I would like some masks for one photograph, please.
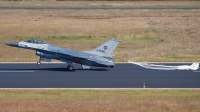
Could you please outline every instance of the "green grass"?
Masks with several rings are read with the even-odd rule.
[[[154,89],[154,90],[143,89],[137,90],[138,89],[122,90],[92,90],[70,89],[43,90],[33,89],[26,90],[22,89],[18,90],[8,89],[10,90],[0,90],[0,107],[1,111],[13,111],[17,112],[26,111],[36,112],[40,111],[44,112],[48,112],[52,111],[53,112],[57,111],[61,112],[70,111],[74,112],[81,111],[81,112],[96,111],[111,112],[109,111],[122,112],[133,111],[163,112],[173,111],[180,112],[186,112],[191,111],[198,112],[200,109],[199,105],[200,103],[200,90],[186,90],[188,89],[182,90],[158,90]]]
[[[165,100],[200,100],[200,91],[198,90],[144,90],[146,89],[142,90],[79,90],[69,89],[63,90],[57,89],[59,90],[25,90],[22,89],[18,90],[0,90],[0,99],[45,99],[43,100],[50,99],[60,99],[79,100],[84,100],[91,99],[96,100],[117,99],[121,99],[119,100],[128,99],[142,100],[146,99]]]
[[[163,62],[199,62],[200,60],[199,56],[200,50],[199,44],[200,38],[199,39],[200,31],[199,33],[200,15],[199,10],[151,10],[147,11],[139,10],[41,10],[43,11],[35,10],[0,10],[0,49],[0,58],[0,62],[37,62],[39,57],[35,56],[35,52],[33,51],[10,47],[5,45],[6,42],[20,41],[24,41],[30,38],[37,38],[60,47],[80,51],[92,50],[98,46],[112,38],[116,38],[122,41],[113,53],[118,58],[114,61],[123,61],[119,57],[126,61],[131,60],[136,61]]]

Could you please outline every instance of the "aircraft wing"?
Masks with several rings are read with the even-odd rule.
[[[94,60],[96,59],[94,58],[89,57],[91,56],[85,55],[85,53],[79,52],[59,52],[59,54],[68,56],[70,58],[74,58],[83,60],[87,60],[95,62],[98,62]]]
[[[89,58],[88,57],[81,54],[82,53],[77,53],[62,51],[58,52],[54,51],[50,51],[49,49],[49,51],[40,49],[38,51],[37,49],[37,54],[38,52],[44,54],[44,58],[46,55],[51,55],[53,59],[53,54],[55,57],[55,55],[59,56],[60,55],[64,55],[65,57],[70,59],[71,58],[76,58],[80,59],[89,60]]]
[[[63,52],[65,53],[58,53],[60,54],[68,56],[72,58],[77,58],[82,59],[89,60],[89,58],[83,55],[79,54],[80,55],[76,54],[69,53]]]
[[[71,57],[75,58],[79,58],[89,60],[88,58],[80,55],[67,54],[63,54],[65,55],[69,55]]]

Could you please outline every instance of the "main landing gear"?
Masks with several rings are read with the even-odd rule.
[[[38,60],[37,65],[40,65],[41,63],[41,61],[39,61]]]
[[[74,67],[70,64],[68,64],[67,69],[70,71],[74,71]]]

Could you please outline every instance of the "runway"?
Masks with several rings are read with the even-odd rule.
[[[166,6],[0,6],[0,9],[9,10],[7,9],[12,10],[17,10],[15,9],[20,10],[111,10],[115,9],[122,10],[161,10],[168,9],[185,10],[189,10],[200,9],[200,6],[168,6],[170,7]]]
[[[0,67],[0,88],[142,88],[145,82],[146,88],[200,88],[200,74],[199,70],[195,71],[191,71],[165,70],[158,70],[146,69],[136,65],[132,64],[124,63],[117,63],[113,69],[95,68],[91,70],[82,70],[80,65],[74,64],[76,70],[73,72],[66,70],[66,64],[62,63],[55,63],[51,64],[45,63],[41,65],[36,65],[36,63],[24,63],[20,64],[8,63],[6,64],[1,62]],[[166,64],[169,65],[182,65],[180,64]]]

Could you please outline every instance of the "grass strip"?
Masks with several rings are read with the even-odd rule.
[[[49,111],[56,112],[54,111],[63,112],[68,111],[75,112],[79,111],[83,112],[94,111],[101,111],[108,112],[113,111],[120,112],[135,111],[162,112],[172,111],[181,112],[186,112],[191,111],[196,112],[200,110],[200,90],[145,90],[147,89],[141,90],[100,90],[79,90],[69,89],[45,90],[36,90],[38,89],[30,90],[21,89],[19,90],[10,90],[4,89],[6,90],[0,90],[0,107],[1,111],[13,111],[18,112],[27,111],[36,112],[40,111],[45,112],[51,112]]]
[[[142,112],[146,111],[151,112],[167,112],[171,111],[176,112],[190,112],[188,111],[197,112],[200,110],[200,90],[145,90],[147,89],[141,90],[99,90],[79,90],[69,89],[63,90],[59,89],[51,90],[24,90],[22,89],[18,90],[13,89],[9,90],[0,90],[0,107],[1,111],[11,111],[20,112],[24,111],[39,112],[37,111],[44,112],[92,112],[96,111],[101,112],[101,111],[106,112],[124,112],[131,111]]]
[[[125,99],[129,99],[142,100],[146,99],[163,100],[200,100],[200,90],[189,90],[185,89],[181,90],[174,90],[176,89],[170,90],[171,89],[163,90],[151,90],[147,89],[141,90],[136,90],[132,89],[128,90],[117,90],[119,89],[113,90],[93,90],[65,89],[42,90],[40,89],[19,89],[21,90],[16,89],[10,90],[4,89],[6,90],[0,90],[0,99],[44,99],[42,100],[51,99],[57,99],[76,100],[85,100],[90,99],[97,100],[118,99],[122,100]]]

